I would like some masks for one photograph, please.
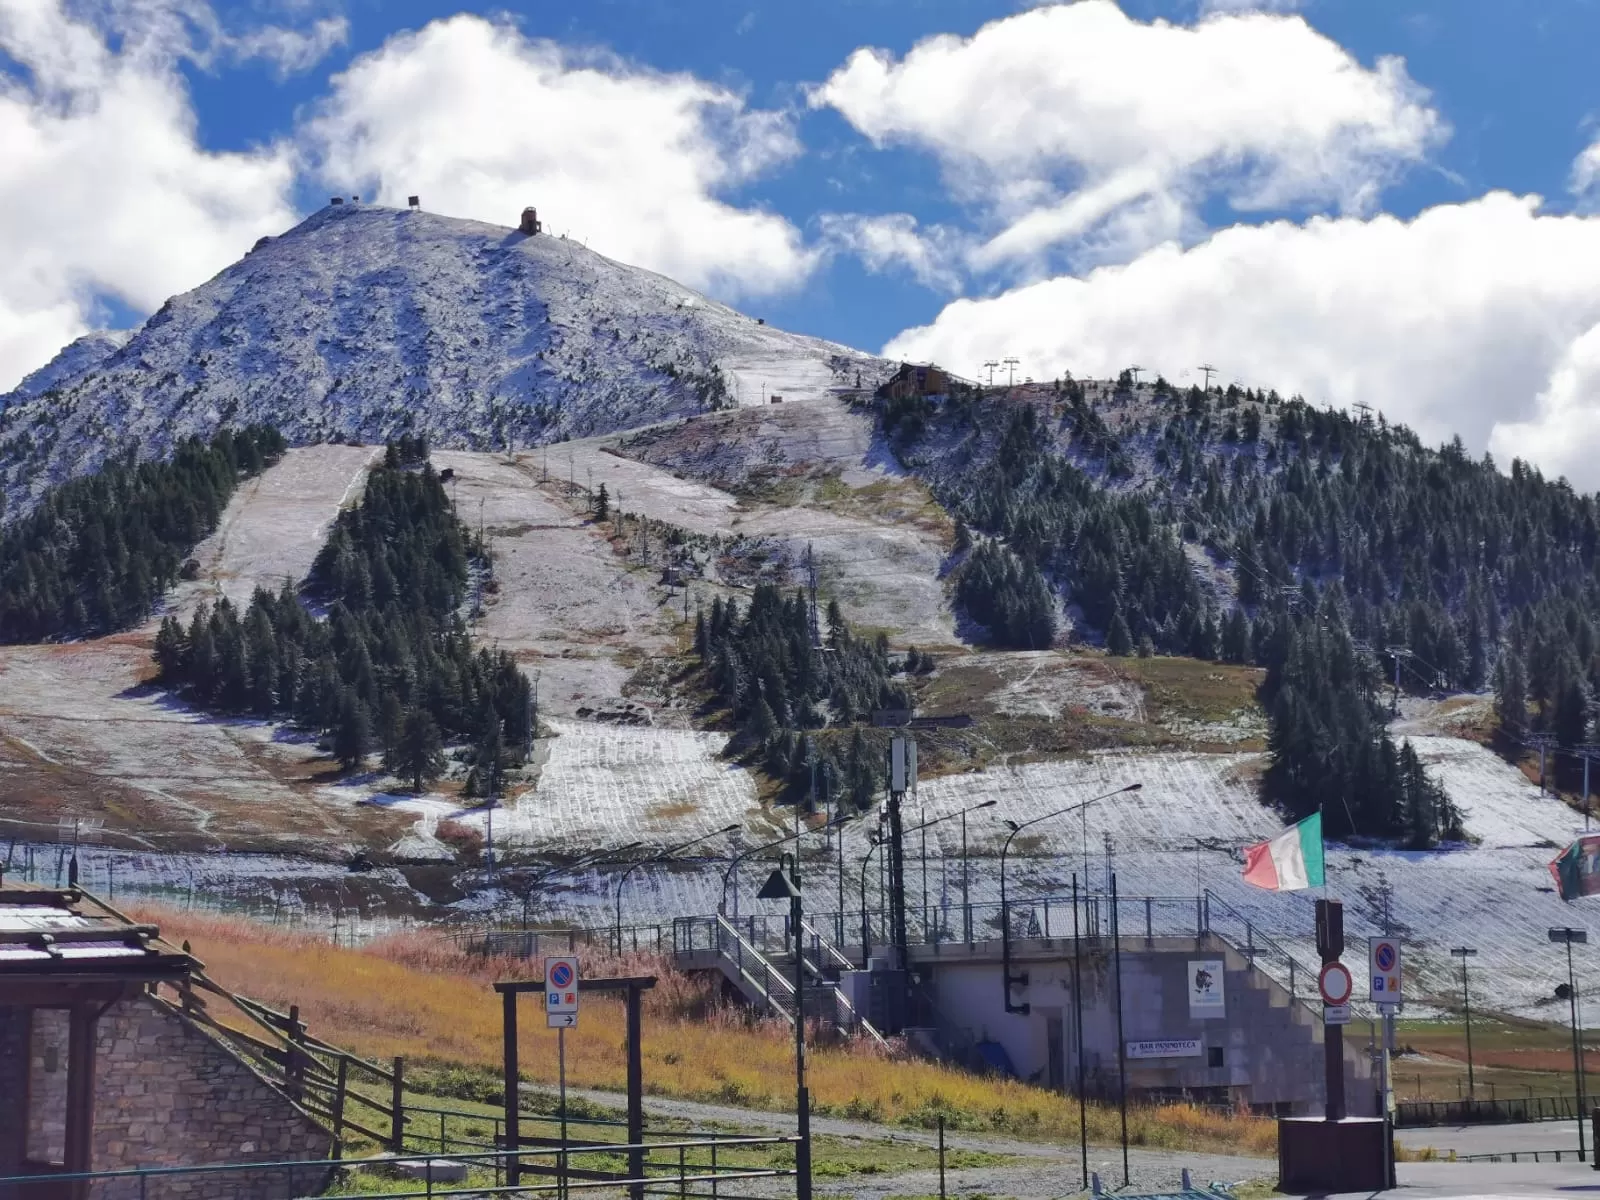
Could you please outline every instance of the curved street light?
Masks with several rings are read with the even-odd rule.
[[[643,842],[634,842],[612,850],[600,850],[581,855],[571,862],[548,867],[531,878],[524,877],[519,881],[522,903],[522,924],[525,931],[528,922],[528,912],[533,891],[548,879],[559,874],[569,873],[592,866],[608,864],[614,855],[624,855],[642,846]]]
[[[620,955],[622,951],[622,895],[626,881],[633,872],[643,866],[665,861],[675,854],[716,837],[734,833],[741,827],[737,822],[717,830],[662,850],[651,856],[634,861],[624,870],[617,884],[615,907],[615,953]]]
[[[1042,815],[1021,823],[1007,820],[1006,824],[1011,830],[1003,846],[1000,858],[1000,871],[1002,954],[1004,1001],[1004,1012],[1026,1015],[1031,1009],[1031,1005],[1025,1002],[1019,1005],[1012,1002],[1012,991],[1015,986],[1024,986],[1029,982],[1027,971],[1013,976],[1011,969],[1011,958],[1009,913],[1006,882],[1006,865],[1009,848],[1014,838],[1025,829],[1050,819],[1074,812],[1117,795],[1142,790],[1142,782],[1135,782],[1121,788]]]
[[[838,828],[847,823],[843,817],[836,817],[813,829],[801,829],[769,842],[734,855],[729,861],[729,866],[723,875],[721,900],[719,902],[719,913],[725,916],[727,911],[727,900],[729,883],[740,862],[766,851],[799,839],[809,833],[819,833]]]

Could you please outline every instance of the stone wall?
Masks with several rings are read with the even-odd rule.
[[[26,1011],[19,1008],[0,1006],[0,1177],[16,1172],[21,1150],[23,1085],[26,1057]]]
[[[200,1029],[147,1000],[114,1004],[100,1019],[97,1042],[93,1169],[327,1159],[332,1145],[331,1135]],[[248,1200],[286,1195],[287,1172],[245,1174],[229,1172],[148,1180],[145,1195],[150,1200]],[[93,1200],[130,1200],[141,1195],[136,1181],[97,1183]],[[320,1190],[320,1180],[308,1169],[293,1194],[310,1194]]]

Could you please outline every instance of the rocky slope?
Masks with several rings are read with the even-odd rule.
[[[378,442],[401,431],[426,432],[438,445],[473,448],[521,445],[613,431],[780,394],[791,400],[817,398],[834,386],[877,383],[888,364],[846,347],[774,329],[656,274],[612,261],[572,241],[426,213],[347,204],[323,209],[280,237],[262,239],[245,258],[194,290],[171,299],[119,348],[115,336],[90,335],[0,401],[0,469],[12,512],[23,510],[45,485],[89,468],[131,442],[156,455],[186,434],[208,434],[223,423],[273,422],[294,442]]]

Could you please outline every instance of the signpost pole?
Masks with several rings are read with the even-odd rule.
[[[562,1197],[567,1193],[568,1134],[566,1098],[565,1025],[557,1028],[558,1038],[558,1105],[560,1128],[560,1140],[562,1149],[560,1183]]]

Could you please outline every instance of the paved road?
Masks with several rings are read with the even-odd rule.
[[[1418,1128],[1397,1131],[1396,1138],[1404,1146],[1415,1149],[1430,1147],[1442,1153],[1453,1150],[1458,1154],[1471,1155],[1550,1150],[1576,1151],[1578,1146],[1578,1127],[1576,1121],[1548,1121],[1516,1124],[1483,1124]]]

